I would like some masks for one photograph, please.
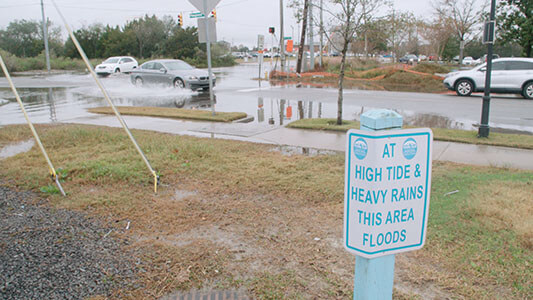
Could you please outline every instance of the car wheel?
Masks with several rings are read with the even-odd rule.
[[[469,80],[465,79],[461,79],[456,83],[455,90],[458,96],[470,96],[473,91],[473,83]]]
[[[120,73],[121,72],[119,68],[117,68],[116,70],[115,68],[115,73]]]
[[[533,82],[529,82],[525,84],[522,93],[523,97],[527,99],[533,99]]]
[[[185,104],[185,100],[183,99],[179,99],[175,101],[175,103],[176,107],[181,108],[183,108]]]
[[[140,87],[142,87],[144,84],[144,82],[142,78],[140,77],[136,77],[135,80],[135,86]]]
[[[173,84],[174,88],[179,89],[183,89],[185,88],[185,84],[184,84],[183,80],[182,80],[178,78],[174,80]]]

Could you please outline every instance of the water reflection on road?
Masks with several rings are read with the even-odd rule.
[[[217,85],[215,89],[215,111],[232,112],[244,112],[253,117],[253,123],[276,126],[284,125],[293,121],[306,118],[336,118],[337,110],[335,90],[327,87],[320,88],[320,90],[331,91],[328,101],[316,100],[311,101],[303,96],[291,96],[291,98],[274,98],[262,94],[263,90],[271,89],[297,88],[308,89],[317,87],[302,85],[298,87],[283,85],[271,86],[269,82],[251,79],[257,76],[257,65],[242,65],[235,67],[215,70],[217,77]],[[108,105],[102,96],[100,91],[89,76],[82,74],[67,74],[39,78],[40,82],[58,83],[70,82],[67,87],[39,88],[22,88],[18,89],[33,122],[40,123],[66,122],[90,115],[86,109],[88,108]],[[143,88],[134,87],[131,83],[129,76],[122,74],[101,79],[116,106],[152,106],[210,110],[209,93],[203,93],[177,90],[173,88],[160,86]],[[405,110],[396,110],[403,116],[405,125],[465,129],[474,129],[472,120],[455,120],[437,115],[417,113]],[[24,123],[24,118],[10,89],[0,88],[0,125]],[[375,107],[364,107],[345,103],[343,107],[343,118],[349,120],[358,120],[362,113]]]

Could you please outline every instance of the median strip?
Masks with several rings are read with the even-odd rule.
[[[210,111],[173,108],[159,107],[143,107],[119,106],[117,108],[121,115],[125,115],[144,116],[177,119],[182,119],[202,121],[221,122],[230,122],[245,118],[248,114],[240,112],[218,112],[213,116]],[[92,113],[107,114],[114,114],[110,107],[97,107],[95,108],[89,108],[88,111]]]
[[[491,132],[489,138],[477,138],[477,131],[470,131],[453,129],[435,128],[431,128],[433,132],[435,140],[482,145],[497,146],[525,149],[533,149],[533,136],[520,134],[492,133]],[[347,121],[343,120],[343,125],[336,125],[336,119],[302,119],[288,124],[287,127],[292,128],[318,130],[322,130],[339,131],[344,132],[350,129],[359,129],[359,121]],[[410,128],[408,125],[404,128]]]

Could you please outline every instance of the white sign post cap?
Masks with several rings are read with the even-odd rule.
[[[194,6],[201,12],[205,15],[206,15],[214,9],[221,0],[190,0],[188,1]],[[204,9],[204,1],[205,1],[206,5]]]
[[[361,115],[361,129],[369,129],[373,131],[377,130],[392,129],[400,129],[403,123],[403,119],[401,115],[396,112],[390,110],[382,109],[377,109],[375,110],[367,111]]]

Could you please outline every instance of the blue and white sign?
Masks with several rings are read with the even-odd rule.
[[[366,258],[371,258],[419,249],[423,247],[425,241],[430,198],[433,136],[429,128],[389,131],[371,131],[349,130],[347,135],[345,181],[344,238],[344,246],[350,252]]]

